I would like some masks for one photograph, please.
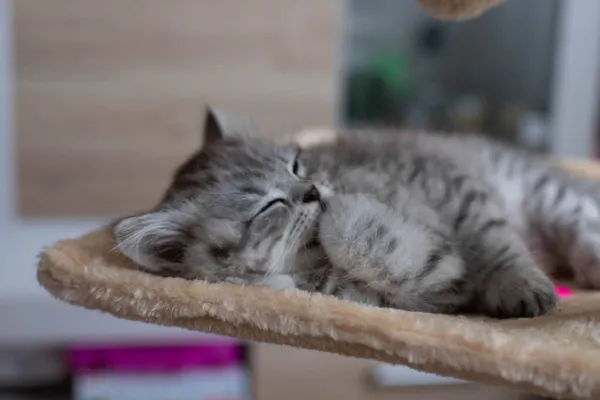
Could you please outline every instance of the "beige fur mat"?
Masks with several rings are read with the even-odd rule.
[[[560,302],[558,308],[549,315],[533,319],[503,320],[428,314],[374,308],[346,302],[325,296],[295,291],[282,292],[266,288],[248,287],[157,277],[138,271],[121,253],[113,250],[115,244],[108,229],[103,228],[79,238],[62,241],[42,251],[38,270],[38,281],[55,297],[71,304],[110,313],[116,317],[225,335],[240,338],[319,350],[407,365],[416,369],[489,384],[509,386],[522,391],[558,398],[600,398],[600,292],[579,292]],[[324,136],[310,132],[303,135],[304,145],[310,145],[312,138]],[[599,174],[586,166],[573,164],[576,169],[589,174]]]
[[[507,0],[419,0],[423,7],[435,18],[449,20],[463,20],[475,18],[480,16],[489,9],[494,7],[502,3]]]

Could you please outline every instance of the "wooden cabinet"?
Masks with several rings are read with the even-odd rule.
[[[27,216],[115,215],[146,207],[154,203],[167,182],[173,168],[199,144],[198,130],[206,103],[254,116],[267,135],[280,135],[307,126],[332,124],[335,118],[340,44],[341,0],[217,0],[14,0],[14,7],[18,184],[20,212]]]

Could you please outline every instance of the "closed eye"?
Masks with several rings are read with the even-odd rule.
[[[281,204],[282,205],[287,205],[287,202],[282,198],[277,198],[270,201],[261,208],[255,215],[256,216],[260,215],[261,213],[265,212],[274,206]]]
[[[301,166],[299,160],[301,150],[299,149],[296,154],[294,158],[293,162],[291,166],[291,171],[293,175],[297,176],[302,178],[301,173],[302,175]]]

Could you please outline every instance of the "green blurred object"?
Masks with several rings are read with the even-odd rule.
[[[400,100],[405,101],[410,97],[411,87],[411,83],[409,69],[409,62],[408,57],[400,53],[385,52],[375,57],[373,64],[373,69],[375,73],[382,81],[388,91]]]
[[[376,55],[366,68],[350,71],[347,78],[347,91],[345,109],[346,119],[352,123],[365,124],[397,123],[401,118],[403,105],[407,102],[411,95],[411,83],[407,57],[401,54],[395,54],[391,52],[384,52]]]
[[[372,123],[378,121],[383,117],[382,112],[386,107],[386,101],[383,95],[383,84],[379,78],[367,70],[360,70],[349,73],[347,81],[347,95],[345,96],[346,104],[345,108],[346,120],[352,123]]]

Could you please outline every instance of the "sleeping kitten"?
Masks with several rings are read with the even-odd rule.
[[[160,204],[152,212],[124,218],[115,225],[114,232],[120,250],[147,271],[160,275],[318,292],[371,305],[434,313],[457,313],[476,312],[499,318],[530,317],[544,314],[555,305],[556,297],[552,283],[538,265],[555,274],[561,265],[566,265],[580,284],[600,288],[600,233],[599,192],[591,185],[553,168],[542,159],[478,137],[399,133],[393,135],[361,133],[342,135],[336,142],[303,150],[294,145],[278,145],[248,132],[250,125],[209,110],[206,119],[203,147],[180,167]]]

